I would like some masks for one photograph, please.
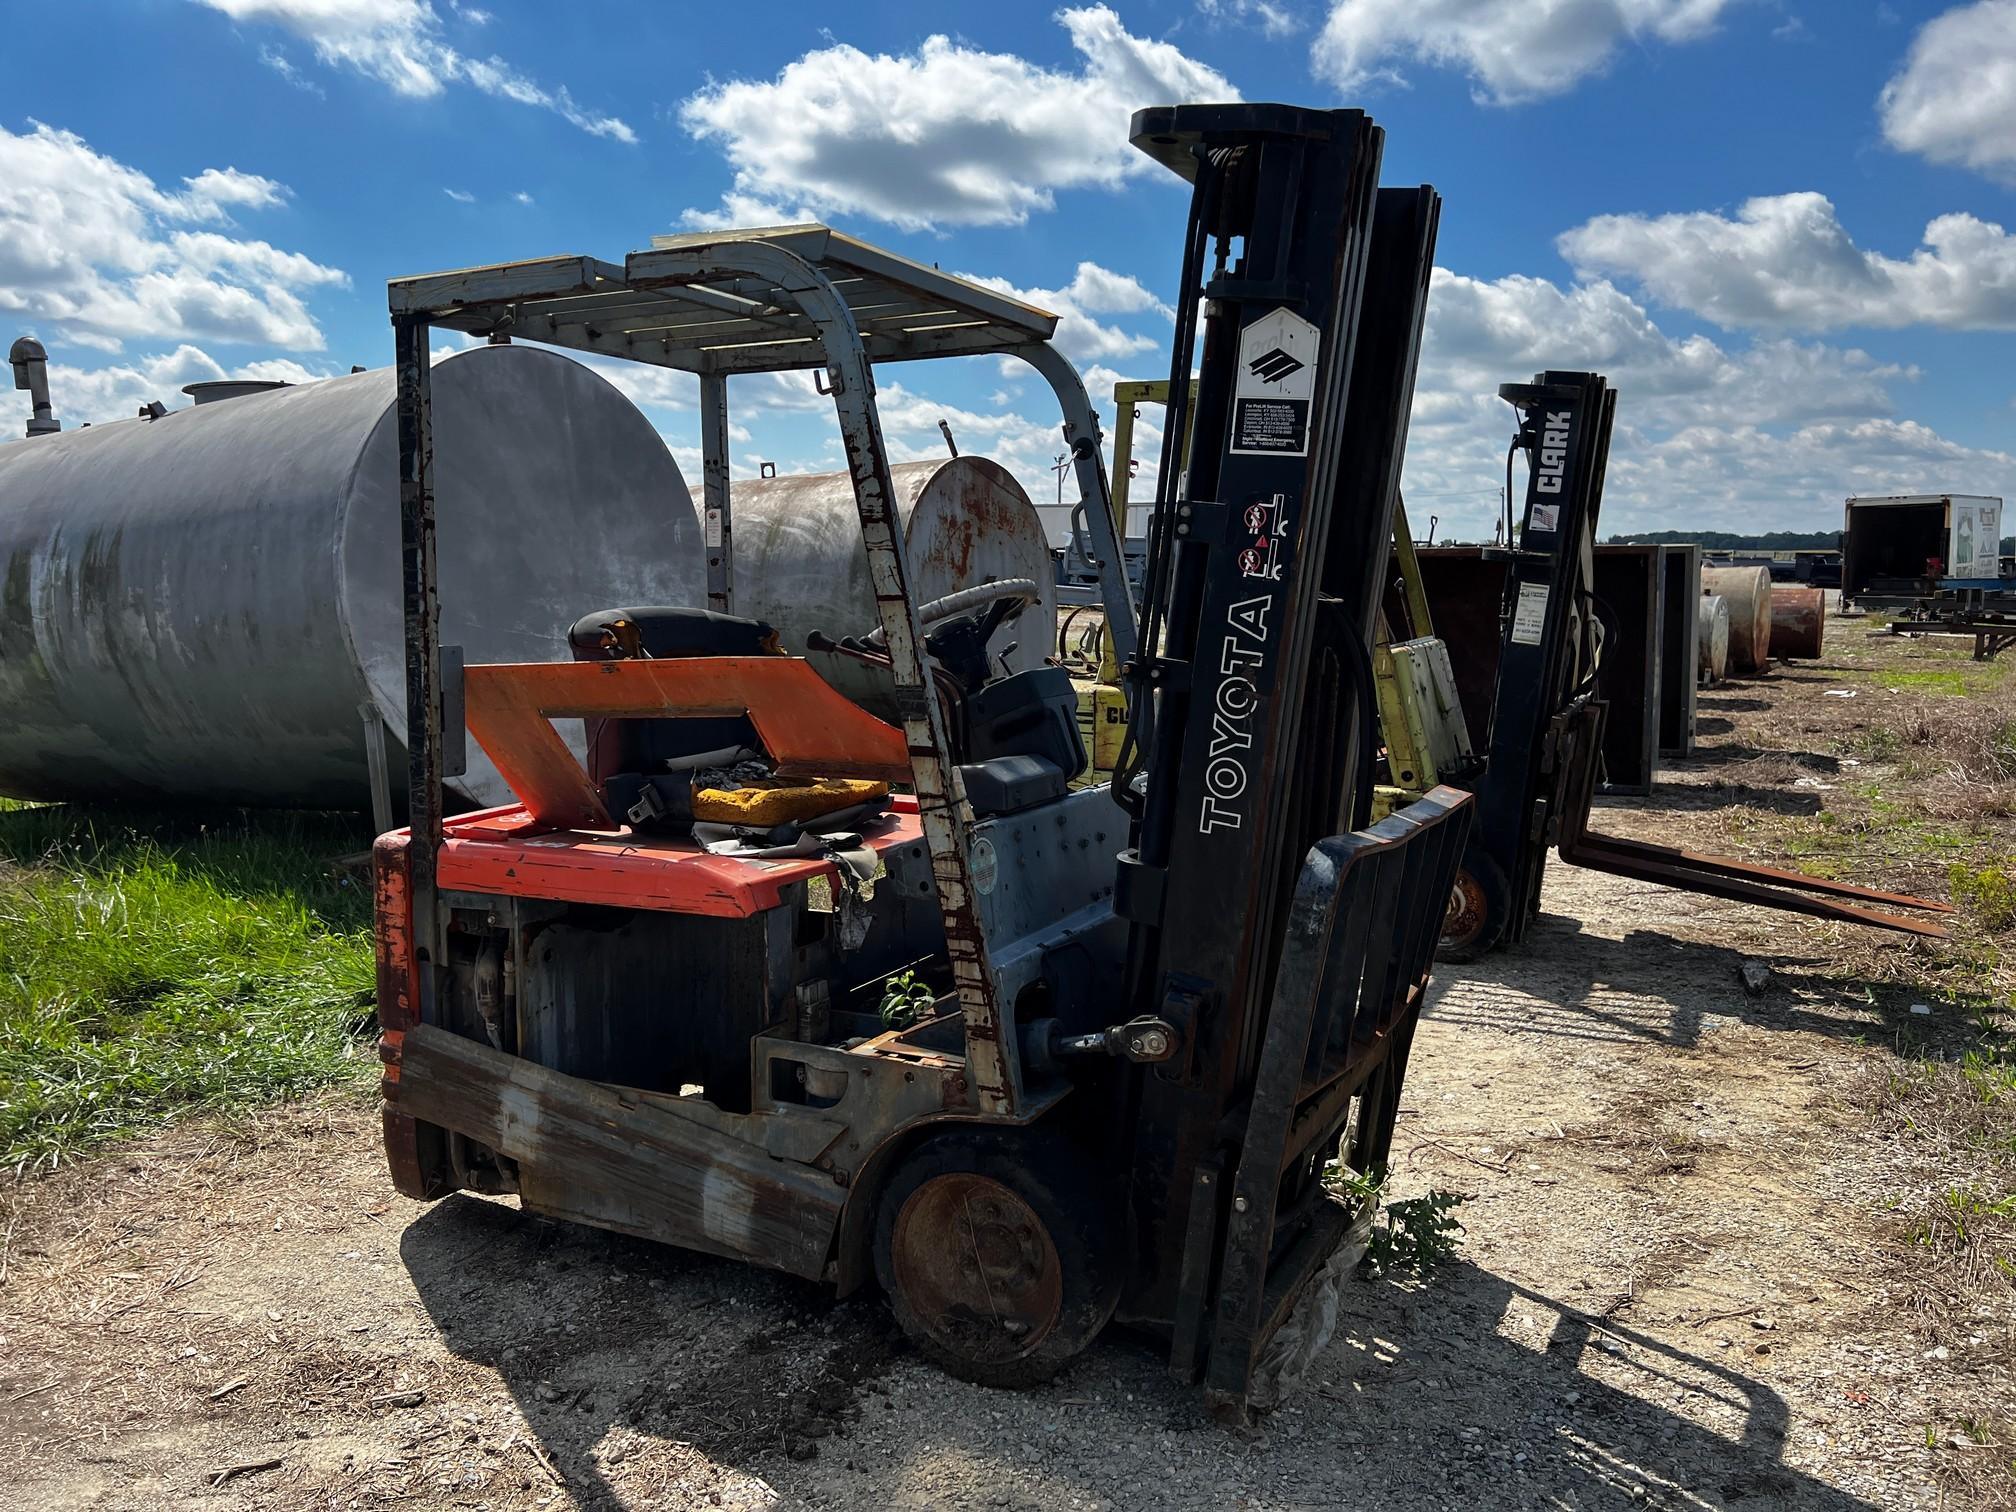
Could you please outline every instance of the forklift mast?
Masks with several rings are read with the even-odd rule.
[[[1440,199],[1431,188],[1378,189],[1383,133],[1359,111],[1240,105],[1151,109],[1133,118],[1134,143],[1193,183],[1165,435],[1185,434],[1199,309],[1203,326],[1187,487],[1180,487],[1179,446],[1165,445],[1151,526],[1139,653],[1126,666],[1132,722],[1113,790],[1134,816],[1132,845],[1120,858],[1115,906],[1131,923],[1126,994],[1130,1012],[1168,1021],[1188,1049],[1181,1063],[1141,1082],[1134,1117],[1133,1213],[1140,1266],[1121,1314],[1175,1322],[1171,1369],[1190,1375],[1202,1364],[1205,1295],[1225,1322],[1266,1271],[1278,1165],[1225,1212],[1223,1188],[1242,1167],[1243,1140],[1227,1126],[1272,1098],[1295,1099],[1297,1085],[1261,1085],[1276,1033],[1273,996],[1290,975],[1281,950],[1312,845],[1352,829],[1369,811],[1376,718],[1369,645],[1386,567]],[[1238,1369],[1217,1338],[1209,1350],[1212,1377]],[[1439,921],[1443,897],[1434,893],[1410,905]]]
[[[1594,548],[1615,407],[1615,392],[1599,374],[1549,371],[1527,384],[1504,384],[1499,393],[1519,415],[1513,447],[1528,458],[1528,478],[1519,534],[1505,549],[1508,569],[1501,613],[1501,653],[1487,768],[1478,790],[1479,810],[1471,845],[1504,901],[1500,912],[1509,938],[1521,937],[1538,908],[1547,845],[1563,808],[1566,775],[1600,750],[1605,705],[1595,694],[1594,676],[1601,635],[1591,592]]]

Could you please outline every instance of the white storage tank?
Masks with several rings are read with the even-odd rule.
[[[151,421],[130,420],[0,445],[0,794],[43,799],[204,799],[238,803],[367,808],[366,710],[388,730],[391,789],[403,794],[405,698],[395,386],[390,368],[206,402]],[[491,346],[452,355],[433,367],[433,426],[442,644],[463,646],[469,662],[567,660],[566,627],[591,610],[629,603],[705,603],[701,534],[686,484],[656,428],[607,381],[568,357],[526,346]],[[472,741],[469,774],[450,785],[464,800],[488,805],[509,795]]]

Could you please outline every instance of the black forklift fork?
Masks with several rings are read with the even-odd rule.
[[[1517,544],[1501,549],[1508,566],[1501,613],[1499,662],[1487,767],[1477,787],[1480,814],[1448,908],[1452,929],[1444,935],[1444,957],[1471,959],[1497,944],[1521,940],[1537,915],[1548,847],[1571,865],[1734,901],[1932,938],[1948,933],[1934,919],[1886,911],[1906,908],[1920,915],[1952,912],[1948,905],[1712,855],[1601,834],[1588,828],[1599,773],[1606,705],[1595,691],[1603,612],[1592,591],[1591,572],[1616,396],[1599,374],[1548,372],[1499,392],[1520,414],[1513,447],[1528,459],[1527,489]]]
[[[1186,1263],[1212,1255],[1209,1235],[1222,1220],[1204,1377],[1208,1404],[1222,1413],[1243,1410],[1264,1350],[1314,1277],[1355,1227],[1369,1224],[1374,1198],[1350,1204],[1328,1198],[1324,1179],[1332,1161],[1360,1176],[1384,1166],[1391,1145],[1408,1056],[1425,993],[1439,922],[1435,904],[1461,853],[1470,817],[1468,796],[1443,786],[1368,831],[1323,840],[1310,852],[1297,882],[1251,1103],[1231,1121],[1237,1129],[1228,1211],[1216,1160],[1199,1168],[1193,1186]],[[1201,1308],[1182,1310],[1170,1357],[1179,1375],[1195,1371],[1206,1322]]]

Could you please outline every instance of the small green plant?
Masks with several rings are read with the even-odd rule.
[[[1401,1271],[1423,1273],[1452,1259],[1464,1229],[1454,1210],[1469,1199],[1467,1195],[1437,1189],[1422,1197],[1390,1203],[1385,1209],[1386,1228],[1375,1233],[1367,1261],[1376,1272]]]
[[[2004,930],[2016,924],[2016,858],[2009,858],[1981,867],[1956,862],[1949,867],[1948,875],[1953,897],[1972,906],[1988,930]]]
[[[906,970],[891,977],[886,984],[880,1006],[880,1018],[885,1027],[895,1029],[908,1028],[928,1017],[936,1001],[934,991],[912,971]]]
[[[1398,1273],[1423,1274],[1452,1259],[1464,1229],[1454,1210],[1469,1199],[1468,1195],[1436,1189],[1421,1197],[1384,1203],[1371,1233],[1364,1261],[1367,1273],[1376,1276]],[[1387,1176],[1383,1168],[1361,1172],[1334,1161],[1325,1167],[1324,1182],[1333,1192],[1354,1202],[1379,1204]]]

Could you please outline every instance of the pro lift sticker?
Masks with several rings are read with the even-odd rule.
[[[1312,397],[1321,336],[1318,326],[1282,306],[1252,322],[1241,331],[1230,452],[1236,455],[1304,456],[1308,454]]]

